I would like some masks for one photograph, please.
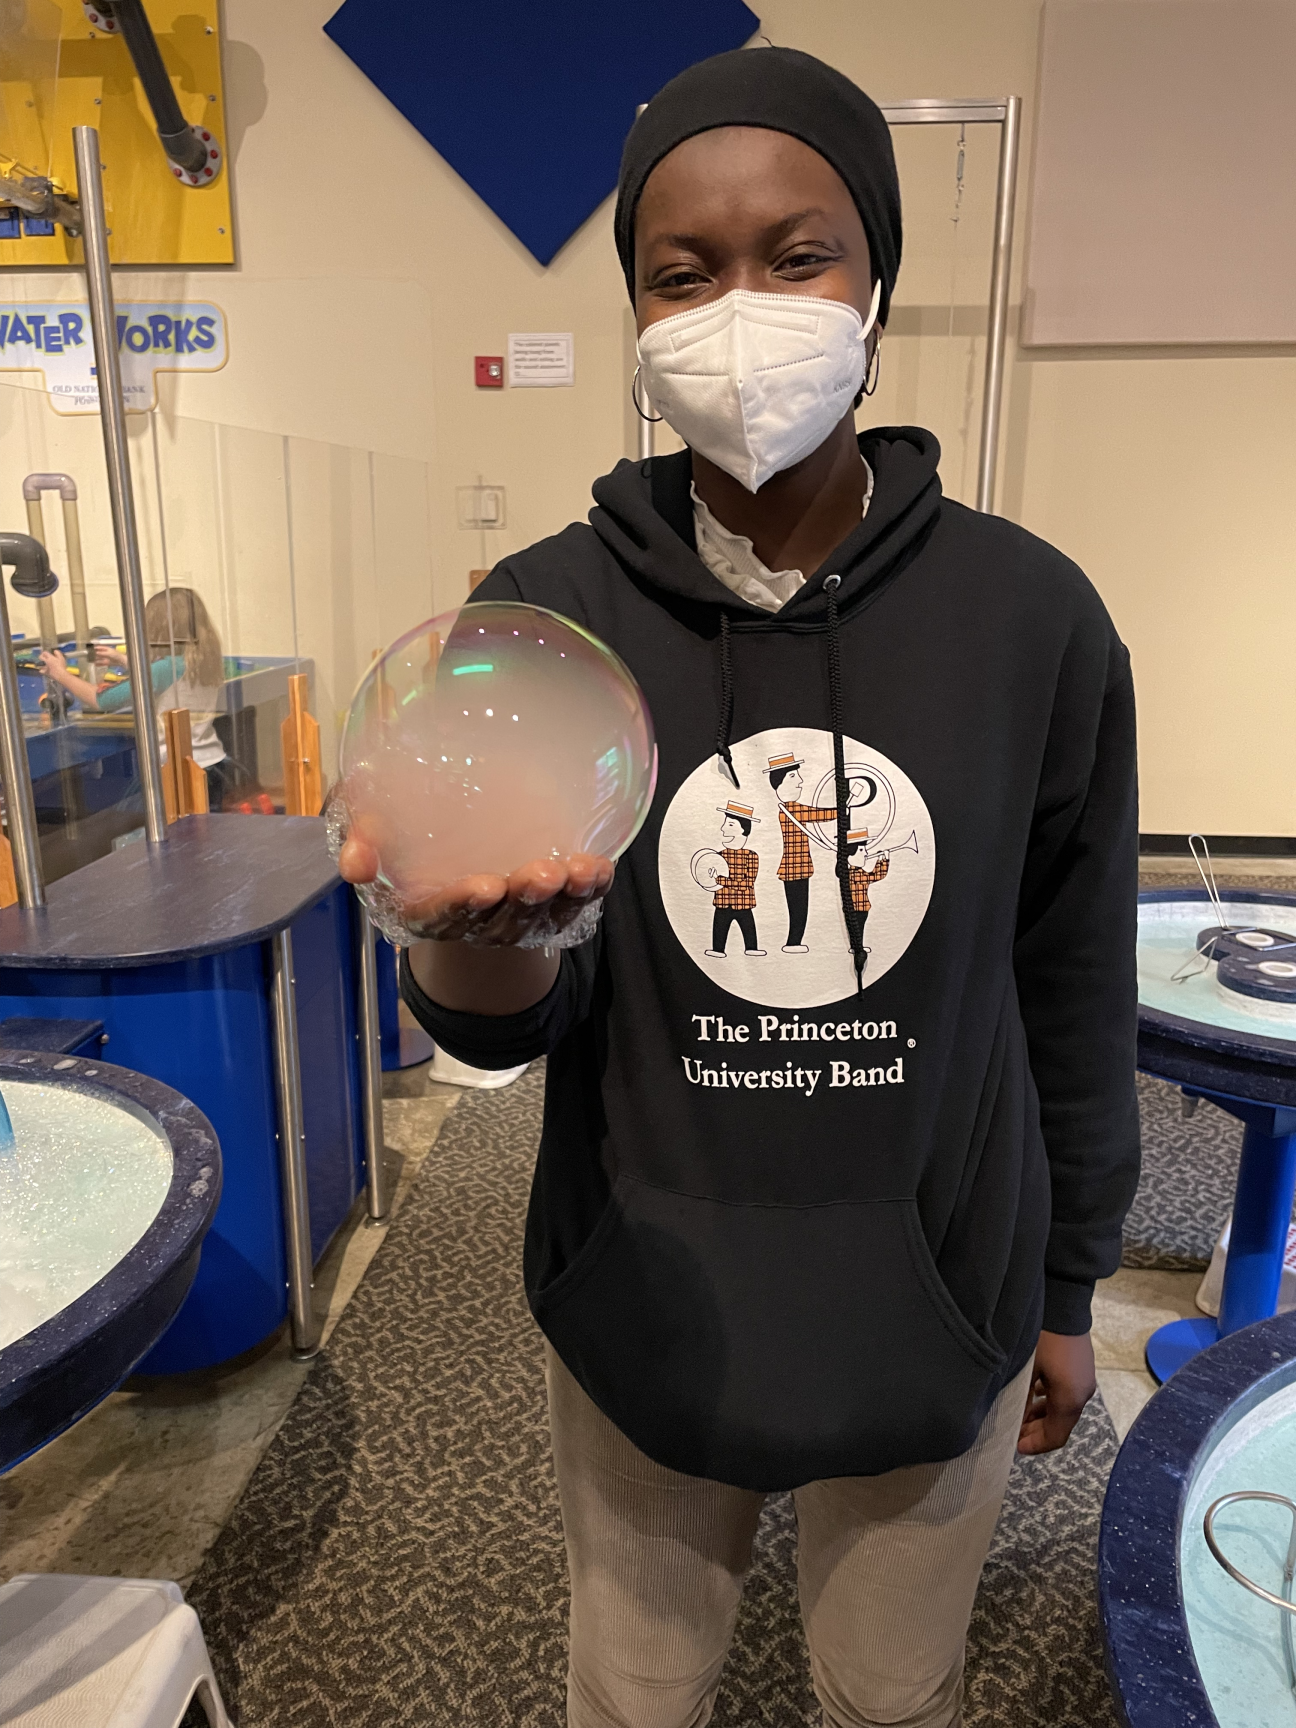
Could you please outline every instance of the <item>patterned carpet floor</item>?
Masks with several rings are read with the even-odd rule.
[[[1241,1122],[1208,1102],[1200,1102],[1191,1118],[1184,1119],[1179,1089],[1142,1074],[1138,1079],[1142,1135],[1142,1169],[1139,1188],[1125,1223],[1123,1264],[1139,1269],[1204,1270],[1232,1205],[1243,1132]]]
[[[560,1522],[548,1456],[539,1337],[527,1313],[519,1279],[521,1228],[539,1118],[543,1076],[535,1070],[508,1091],[467,1095],[449,1118],[389,1236],[188,1594],[201,1617],[223,1688],[242,1728],[391,1728],[559,1728],[562,1718],[566,1593]],[[1096,1399],[1064,1453],[1016,1464],[970,1631],[967,1728],[1107,1728],[1115,1723],[1100,1657],[1093,1584],[1098,1511],[1117,1443],[1106,1411]],[[818,1728],[795,1601],[792,1503],[783,1495],[768,1502],[715,1722],[725,1728]]]

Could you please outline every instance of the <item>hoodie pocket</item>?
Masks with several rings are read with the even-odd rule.
[[[536,1319],[597,1404],[648,1456],[686,1473],[768,1491],[824,1477],[867,1474],[955,1456],[970,1445],[997,1386],[1004,1353],[963,1315],[939,1277],[912,1198],[803,1207],[738,1205],[666,1191],[623,1174],[593,1238],[557,1281],[532,1294]]]

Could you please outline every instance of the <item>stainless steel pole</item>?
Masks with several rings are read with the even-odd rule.
[[[167,824],[147,637],[144,625],[144,597],[121,385],[115,309],[105,221],[97,130],[81,125],[73,129],[79,196],[84,225],[83,243],[99,399],[125,631],[140,777],[143,791],[146,837],[154,845],[165,842]]]
[[[359,1031],[366,1160],[367,1213],[372,1224],[386,1219],[390,1204],[385,1182],[381,1050],[375,942],[375,931],[358,897],[354,908],[359,930],[360,969]]]
[[[273,1003],[280,1127],[279,1149],[292,1354],[296,1361],[310,1360],[320,1348],[312,1301],[312,1261],[308,1190],[305,1157],[299,1045],[296,1014],[291,931],[285,927],[272,938],[273,970]]]
[[[1016,191],[1022,101],[1018,96],[1009,96],[1005,102],[1000,141],[993,263],[990,295],[976,508],[984,513],[993,510],[1001,420]]]
[[[39,848],[37,822],[27,753],[2,566],[0,566],[0,766],[6,803],[8,829],[20,906],[27,911],[42,908],[46,903]]]

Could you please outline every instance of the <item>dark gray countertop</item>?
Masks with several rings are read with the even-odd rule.
[[[49,885],[47,908],[34,914],[12,906],[0,912],[0,966],[64,970],[97,970],[161,963],[211,954],[261,940],[281,930],[339,881],[327,848],[323,818],[225,814],[188,816],[169,826],[167,844],[154,848],[139,840]]]

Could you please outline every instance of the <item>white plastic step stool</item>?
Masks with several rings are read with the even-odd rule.
[[[213,1728],[230,1728],[196,1613],[185,1603],[179,1586],[170,1581],[53,1574],[20,1574],[0,1589],[0,1724],[5,1728],[177,1728],[195,1694]]]

